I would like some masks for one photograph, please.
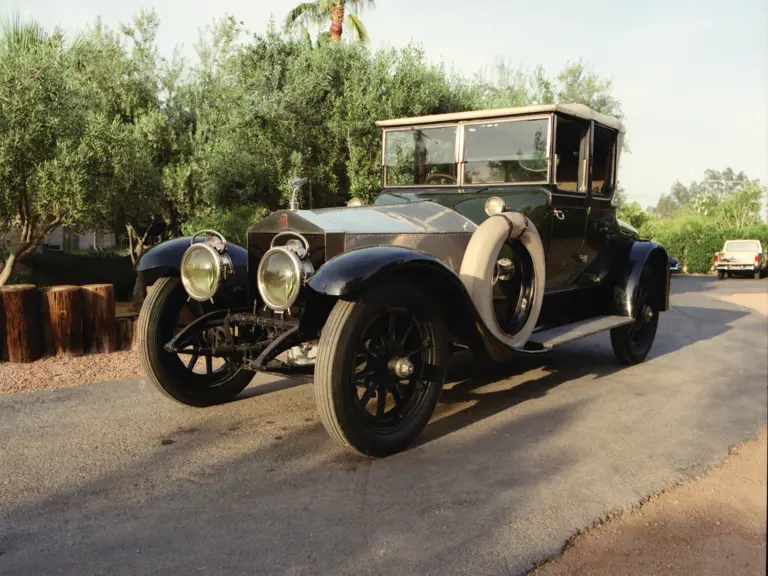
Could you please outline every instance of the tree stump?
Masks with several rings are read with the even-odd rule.
[[[119,350],[132,350],[134,343],[135,323],[133,318],[128,317],[117,318],[117,346]]]
[[[2,309],[3,323],[5,327],[5,346],[9,363],[26,363],[39,359],[42,353],[40,326],[40,309],[38,301],[38,293],[35,285],[25,284],[4,286],[0,291],[2,298]]]
[[[46,354],[71,357],[82,355],[83,351],[83,331],[81,290],[76,286],[55,286],[40,289],[42,316],[43,338],[44,350]]]
[[[83,302],[83,331],[85,350],[94,353],[108,353],[117,350],[117,340],[114,291],[113,284],[94,284],[82,286]]]

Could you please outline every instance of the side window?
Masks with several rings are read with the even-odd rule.
[[[592,184],[591,189],[592,193],[602,195],[612,195],[615,183],[615,168],[617,137],[617,132],[595,124],[595,129],[593,141],[592,166]]]
[[[588,126],[586,122],[558,116],[556,128],[555,161],[556,165],[555,172],[555,178],[558,189],[571,192],[587,192],[582,183],[584,182],[584,160],[586,156],[586,149]]]

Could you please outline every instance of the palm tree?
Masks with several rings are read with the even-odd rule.
[[[301,24],[312,24],[323,25],[330,18],[330,26],[329,31],[331,42],[339,44],[343,31],[343,25],[346,9],[350,9],[347,15],[347,24],[352,30],[357,40],[361,42],[367,42],[369,38],[367,31],[361,20],[356,15],[366,7],[374,7],[374,0],[316,0],[300,4],[290,11],[286,18],[285,25],[286,30],[290,30]]]

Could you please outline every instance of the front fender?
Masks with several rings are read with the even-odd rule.
[[[159,278],[179,275],[181,262],[184,253],[190,245],[191,237],[182,237],[166,241],[152,248],[143,255],[139,261],[137,268],[138,273],[142,275],[146,284],[151,285]],[[232,261],[234,273],[225,283],[225,289],[235,287],[241,288],[247,292],[247,250],[235,244],[227,243],[226,250]],[[203,241],[204,237],[199,237],[197,241]]]
[[[309,296],[308,310],[316,307],[330,313],[330,305],[340,298],[353,299],[368,286],[397,276],[404,277],[422,287],[442,308],[452,334],[476,352],[486,351],[492,358],[501,359],[509,356],[509,348],[497,339],[485,325],[460,277],[449,267],[433,256],[406,248],[394,246],[377,246],[350,251],[339,255],[325,263],[308,282]],[[302,330],[309,333],[320,329],[324,321],[320,314],[310,319],[304,317]]]
[[[643,272],[648,267],[653,271],[658,281],[657,292],[659,310],[664,311],[669,310],[669,298],[670,276],[667,251],[662,245],[651,241],[635,241],[630,247],[627,259],[620,272],[614,287],[613,312],[618,315],[634,316],[637,292]]]

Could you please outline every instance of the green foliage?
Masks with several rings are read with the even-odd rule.
[[[706,216],[721,217],[721,226],[735,225],[739,226],[748,223],[739,221],[743,215],[751,219],[751,209],[754,205],[754,201],[759,201],[761,196],[759,183],[750,180],[744,172],[735,173],[730,167],[722,171],[706,169],[704,178],[701,182],[693,181],[688,187],[678,181],[673,184],[669,193],[661,195],[654,210],[657,215],[662,218],[670,218],[683,211],[688,211]],[[742,195],[736,205],[732,203],[728,210],[728,215],[723,218],[718,213],[722,207],[723,202],[745,187],[751,191],[747,198]],[[735,215],[733,208],[744,210]],[[748,199],[755,197],[752,201]]]
[[[689,215],[678,218],[673,221],[661,221],[651,230],[640,230],[644,234],[650,232],[650,236],[656,241],[664,245],[669,253],[679,259],[688,272],[697,273],[707,273],[712,269],[714,261],[714,254],[722,249],[726,240],[743,239],[758,239],[762,241],[764,246],[768,246],[768,225],[756,223],[746,227],[736,228],[721,228],[710,219],[699,215]]]
[[[311,2],[300,3],[289,12],[285,20],[284,29],[289,32],[299,27],[308,35],[307,26],[312,25],[323,27],[330,25],[329,35],[337,42],[341,39],[344,15],[347,11],[347,25],[352,31],[353,36],[357,42],[366,42],[370,40],[367,30],[357,15],[365,8],[374,6],[374,0],[316,0]]]
[[[211,209],[199,212],[184,223],[182,230],[185,235],[191,235],[203,229],[215,230],[223,234],[225,238],[237,244],[245,245],[247,228],[261,219],[270,212],[265,208],[257,206],[240,206],[230,209],[219,210]]]
[[[290,179],[301,175],[310,179],[300,204],[305,207],[341,206],[353,195],[371,201],[380,185],[381,135],[374,122],[380,119],[534,103],[581,102],[608,114],[621,115],[621,106],[611,95],[611,85],[580,63],[567,65],[558,75],[549,76],[540,68],[519,71],[500,64],[493,80],[467,80],[431,63],[419,47],[370,51],[361,43],[335,43],[332,30],[312,39],[280,35],[273,27],[265,34],[243,40],[242,23],[230,17],[215,23],[205,34],[197,48],[199,63],[190,69],[178,58],[160,58],[155,42],[160,21],[153,12],[143,12],[116,32],[99,22],[69,42],[57,31],[49,36],[37,24],[11,21],[0,35],[0,226],[22,230],[25,246],[18,259],[28,256],[50,228],[62,223],[79,230],[98,226],[126,233],[134,263],[146,246],[160,237],[207,227],[216,227],[239,242],[246,227],[262,215],[288,203]],[[295,22],[316,13],[327,23],[334,9],[344,6],[348,16],[368,2],[322,0],[303,7]],[[346,23],[363,34],[362,24],[354,17]]]
[[[704,273],[711,270],[715,253],[721,250],[726,240],[752,238],[762,240],[764,244],[768,243],[768,225],[759,223],[761,203],[765,190],[758,182],[752,181],[742,172],[736,173],[729,167],[723,171],[707,170],[703,182],[693,182],[687,187],[678,182],[673,185],[670,193],[662,196],[653,212],[655,216],[642,225],[640,232],[664,245],[671,254],[679,259],[689,272]]]

